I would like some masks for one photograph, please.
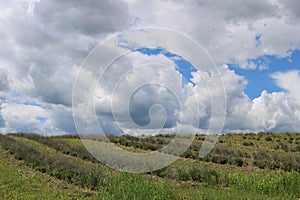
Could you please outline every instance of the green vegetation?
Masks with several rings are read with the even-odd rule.
[[[280,134],[268,133],[260,133],[258,134],[234,134],[222,135],[212,152],[202,159],[197,156],[201,145],[205,138],[205,135],[197,135],[193,143],[178,161],[167,167],[153,172],[142,174],[133,174],[115,171],[99,163],[85,148],[77,136],[44,137],[32,134],[16,134],[0,135],[0,198],[9,199],[79,199],[83,198],[94,199],[225,199],[300,199],[300,133],[284,133]],[[173,139],[174,135],[161,135],[150,137],[136,137],[128,136],[109,136],[110,140],[128,151],[141,152],[158,150]],[[54,184],[47,184],[47,180],[51,180]],[[39,188],[43,188],[43,192],[39,192]],[[22,178],[23,174],[29,178]],[[33,178],[30,174],[35,174]],[[45,197],[49,192],[49,197]]]
[[[15,160],[10,156],[5,154],[2,149],[0,151],[1,155],[0,156],[0,199],[61,199],[82,198],[91,195],[92,193],[91,191],[80,189],[80,188],[62,181],[60,181],[50,176],[48,176],[23,165],[19,161]]]

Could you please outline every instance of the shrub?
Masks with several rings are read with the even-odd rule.
[[[289,149],[287,145],[282,143],[279,145],[281,145],[281,149],[287,152],[289,151]]]
[[[264,139],[267,141],[272,141],[272,137],[269,136]]]
[[[244,144],[242,145],[247,146],[254,146],[254,143],[250,141],[249,142],[247,141],[242,143]]]
[[[149,143],[144,144],[142,147],[144,150],[148,150],[155,151],[159,149],[159,146]]]
[[[242,167],[244,163],[243,159],[237,158],[239,159],[235,159],[234,162],[234,164],[237,166]]]
[[[253,163],[253,165],[259,167],[260,169],[264,169],[269,167],[268,166],[270,162],[269,161],[261,160],[254,160]]]
[[[151,174],[156,175],[160,177],[165,177],[167,173],[166,174],[167,168],[168,167],[163,167],[165,168],[162,168],[158,170],[152,172]]]
[[[186,169],[178,169],[177,173],[178,179],[182,181],[186,181],[191,179],[190,174]]]
[[[219,178],[219,174],[214,170],[207,170],[209,171],[205,171],[204,174],[205,180],[208,184],[212,186],[216,186],[218,185],[220,180]]]
[[[223,156],[214,156],[213,155],[212,160],[213,163],[222,164],[227,164],[228,162],[228,158]]]
[[[191,150],[189,149],[185,151],[182,155],[182,157],[188,158],[192,158],[193,154]]]
[[[281,168],[282,170],[290,172],[291,170],[292,172],[293,167],[293,163],[291,162],[284,162],[283,164],[282,162]]]
[[[255,153],[254,154],[254,159],[259,160],[271,160],[271,157],[269,153],[267,152],[269,151],[263,150],[259,150]]]
[[[199,169],[193,168],[190,170],[190,175],[192,180],[195,181],[200,182],[204,181],[204,174]]]
[[[217,186],[219,183],[219,174],[214,170],[209,170],[193,168],[189,170],[189,177],[194,181],[206,183],[211,186]]]

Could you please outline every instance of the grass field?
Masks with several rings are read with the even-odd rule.
[[[115,171],[98,162],[85,148],[77,136],[43,137],[38,135],[26,134],[9,134],[0,136],[0,199],[284,199],[300,199],[300,133],[284,133],[280,134],[268,133],[260,133],[258,134],[230,134],[221,136],[213,151],[203,159],[198,157],[198,151],[204,139],[204,135],[197,135],[192,145],[178,160],[168,167],[150,173],[136,174]],[[144,152],[158,150],[172,139],[173,135],[160,135],[153,137],[109,136],[110,140],[127,151]]]

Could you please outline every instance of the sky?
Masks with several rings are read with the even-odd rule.
[[[206,132],[213,120],[222,125],[222,132],[258,132],[262,131],[283,132],[299,131],[300,113],[300,2],[296,0],[255,0],[251,1],[229,0],[218,1],[200,0],[155,0],[150,2],[134,0],[123,1],[105,0],[101,1],[95,0],[84,1],[76,0],[14,0],[8,1],[0,0],[0,133],[21,132],[39,133],[45,135],[72,134],[78,132],[73,116],[75,111],[78,123],[87,128],[79,131],[94,131],[93,126],[100,126],[103,132],[113,134],[143,134],[183,132]],[[184,34],[200,45],[213,61],[219,74],[194,66],[191,60],[162,45],[168,38],[172,39],[172,35],[151,35],[144,38],[140,35],[126,34],[126,31],[137,30],[145,27],[155,27]],[[91,68],[84,68],[83,64],[94,49],[111,38],[116,38],[114,46],[105,46],[105,50],[93,60],[97,63]],[[130,52],[117,60],[99,77],[99,72],[105,69],[100,67],[109,57],[121,52]],[[226,103],[224,116],[211,119],[222,103]],[[186,43],[174,40],[173,43],[180,49],[189,49]],[[74,100],[74,83],[79,83]],[[220,78],[223,84],[221,89],[217,83]],[[98,83],[96,88],[91,88],[91,83]],[[97,120],[87,120],[95,115]]]

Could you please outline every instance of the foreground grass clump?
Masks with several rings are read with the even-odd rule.
[[[138,174],[124,173],[120,173],[112,178],[106,180],[104,189],[111,195],[106,199],[146,199],[161,200],[176,199],[176,192],[175,188],[169,185],[165,182],[160,181],[151,179],[152,178],[142,176]]]
[[[152,175],[155,175],[164,178],[181,181],[192,181],[196,183],[200,183],[204,186],[210,186],[217,187],[220,183],[220,174],[215,171],[216,170],[210,169],[206,169],[199,167],[182,166],[178,167],[168,167],[152,172]]]
[[[261,194],[272,195],[279,195],[282,197],[287,197],[300,198],[300,173],[286,173],[266,174],[262,175],[261,173],[232,173],[228,175],[228,183],[231,187],[245,191],[249,191]]]

